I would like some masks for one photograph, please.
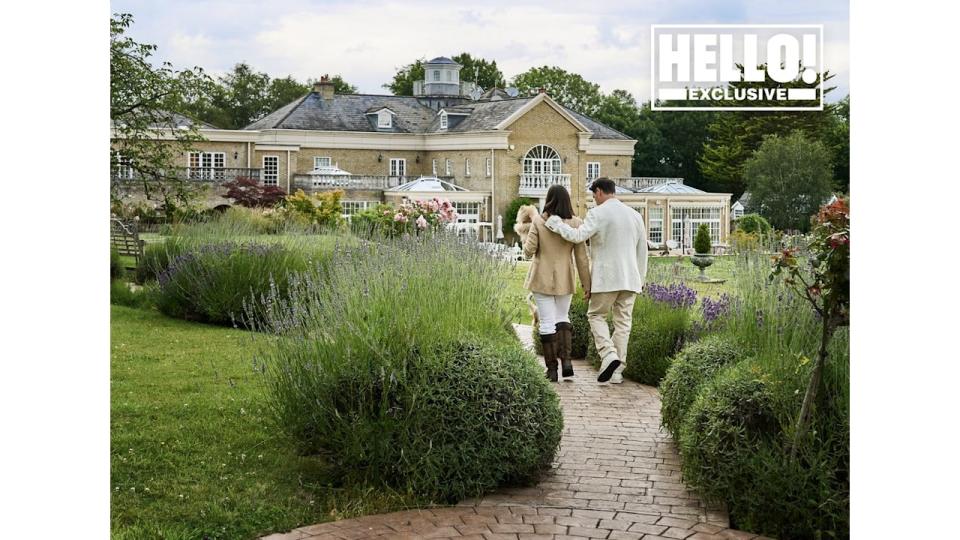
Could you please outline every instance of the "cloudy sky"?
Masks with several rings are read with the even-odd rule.
[[[849,5],[844,0],[722,0],[649,0],[630,2],[560,0],[525,3],[497,0],[469,3],[422,0],[391,1],[335,0],[168,0],[164,1],[116,0],[110,5],[114,12],[133,13],[135,20],[131,35],[139,41],[159,45],[157,58],[181,67],[201,66],[211,73],[220,73],[241,61],[273,76],[291,75],[303,81],[324,74],[340,74],[363,93],[389,93],[382,88],[398,67],[420,59],[466,52],[496,61],[508,79],[534,66],[556,65],[599,84],[604,92],[623,87],[642,101],[649,99],[650,25],[672,23],[788,23],[825,25],[824,52],[826,68],[838,75],[832,82],[839,88],[827,97],[831,102],[848,94],[849,54]]]

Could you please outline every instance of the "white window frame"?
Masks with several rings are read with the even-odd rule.
[[[435,176],[437,175],[437,159],[432,159],[432,175]]]
[[[436,81],[440,81],[440,70],[433,70],[434,76],[433,80]]]
[[[452,72],[448,70],[446,70],[446,81],[448,82],[452,82]]]
[[[215,179],[220,180],[224,179],[225,157],[225,152],[206,152],[194,151],[188,153],[188,178],[206,180]]]
[[[377,113],[377,128],[392,128],[392,114],[387,110],[382,110]]]
[[[596,179],[600,177],[601,166],[600,162],[587,162],[586,167],[586,178],[588,182]],[[591,169],[595,169],[592,172]]]
[[[444,112],[440,114],[440,130],[444,130],[448,129],[448,117],[447,113]]]
[[[465,161],[465,176],[471,176],[470,158],[466,158]]]
[[[134,178],[134,171],[132,167],[132,160],[128,158],[124,158],[119,152],[115,152],[115,156],[116,161],[115,174],[118,179],[123,179],[130,180]]]
[[[492,158],[486,156],[485,161],[485,165],[486,177],[491,177],[492,175]]]
[[[280,155],[264,155],[262,158],[262,171],[263,185],[268,185],[275,186],[279,185],[280,159]],[[272,161],[273,165],[268,167],[268,161]]]
[[[367,210],[374,203],[370,201],[341,200],[342,217],[349,221],[351,220],[352,215]]]
[[[663,224],[664,208],[655,206],[649,209],[649,221],[648,240],[655,243],[659,244],[663,243]]]
[[[452,176],[452,160],[450,159],[446,159],[445,162],[445,175],[448,176]]]
[[[394,177],[401,177],[405,176],[406,170],[406,162],[405,158],[390,158],[389,163],[389,176]]]
[[[314,167],[313,165],[314,170],[318,169],[322,167],[329,167],[332,165],[332,161],[331,157],[327,156],[315,156],[314,159]],[[325,164],[323,163],[324,159],[326,162]]]

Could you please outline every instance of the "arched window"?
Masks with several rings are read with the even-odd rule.
[[[530,149],[525,156],[523,162],[523,174],[543,175],[560,174],[562,161],[558,153],[551,147],[544,145],[537,145]]]

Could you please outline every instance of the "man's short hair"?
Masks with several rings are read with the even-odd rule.
[[[589,190],[594,193],[600,191],[608,195],[613,195],[616,191],[616,185],[613,181],[606,177],[601,177],[594,180],[591,184]]]

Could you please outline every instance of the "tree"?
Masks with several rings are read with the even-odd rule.
[[[832,169],[829,150],[820,142],[808,139],[803,132],[798,130],[788,136],[768,135],[752,158],[746,162],[744,176],[751,193],[751,203],[776,229],[796,229],[804,231],[809,230],[810,218],[831,195],[832,187]]]
[[[849,193],[849,180],[850,176],[849,165],[850,141],[850,96],[848,95],[836,104],[831,124],[826,134],[824,142],[832,152],[834,184],[835,189],[842,193]]]
[[[643,107],[640,112],[643,129],[636,135],[627,133],[639,141],[635,150],[633,173],[640,176],[682,177],[689,186],[709,191],[721,191],[702,176],[698,162],[703,152],[705,142],[709,137],[709,127],[718,113],[709,111],[653,111],[648,102]]]
[[[223,184],[228,189],[225,197],[233,200],[235,204],[250,208],[261,207],[267,208],[272,207],[279,203],[286,195],[285,191],[281,188],[277,186],[263,185],[258,180],[247,177],[240,177],[232,181]]]
[[[289,75],[287,77],[271,79],[267,88],[267,110],[273,111],[302,97],[310,91],[313,85],[309,81],[305,84],[300,82]]]
[[[785,135],[801,129],[808,137],[823,141],[833,121],[834,104],[825,104],[823,111],[729,111],[717,112],[714,121],[709,127],[709,138],[705,141],[702,154],[698,162],[703,176],[714,189],[732,193],[736,199],[744,192],[743,166],[767,135]],[[767,82],[731,82],[730,87],[737,88],[765,87],[776,85],[768,75]],[[767,101],[764,105],[816,105],[817,102],[788,102]],[[810,87],[799,78],[794,81],[778,85],[785,88]],[[824,84],[834,77],[828,72],[823,75]],[[717,102],[723,105],[743,105],[738,102]],[[824,94],[831,92],[834,87],[825,87]]]
[[[415,81],[424,80],[424,65],[425,59],[421,58],[412,63],[398,69],[393,78],[392,82],[383,85],[383,87],[391,91],[392,95],[403,96],[413,96],[413,85]]]
[[[489,61],[479,57],[475,58],[465,51],[451,58],[462,66],[460,73],[460,80],[465,81],[474,82],[480,87],[485,90],[496,87],[502,88],[506,85],[503,73],[498,68],[495,60]]]
[[[197,188],[183,181],[175,172],[176,159],[184,152],[189,151],[196,142],[204,140],[194,123],[180,130],[175,112],[184,102],[186,97],[202,93],[201,87],[209,81],[201,69],[174,71],[168,62],[154,68],[149,59],[157,49],[156,45],[138,43],[124,33],[134,22],[131,14],[114,14],[110,22],[110,115],[113,131],[110,157],[112,170],[130,170],[142,185],[147,199],[158,201],[172,214],[179,205],[189,204],[195,197]],[[113,184],[110,196],[116,201],[120,196],[120,184]],[[168,138],[162,144],[157,141],[162,135]]]
[[[272,102],[269,94],[270,78],[266,73],[255,72],[247,63],[237,63],[232,71],[219,78],[221,89],[214,94],[213,104],[226,114],[228,125],[220,126],[229,129],[240,129],[272,111]]]
[[[514,77],[512,84],[520,91],[521,95],[535,93],[539,88],[543,88],[551,98],[575,111],[588,116],[594,116],[600,108],[603,98],[598,84],[589,82],[578,74],[568,72],[556,66],[544,66],[533,68]]]

